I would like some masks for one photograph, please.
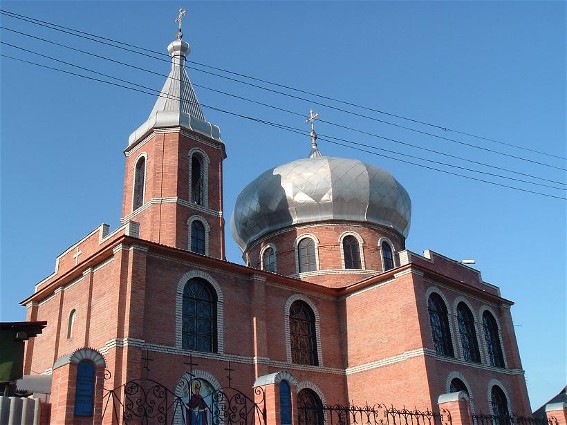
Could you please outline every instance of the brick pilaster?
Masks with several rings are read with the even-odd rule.
[[[472,425],[472,420],[469,397],[463,390],[458,392],[450,393],[440,395],[438,399],[438,404],[440,412],[442,413],[445,420],[447,415],[450,415],[452,425]],[[448,423],[446,420],[444,423]]]
[[[567,425],[567,403],[563,402],[558,403],[553,403],[547,404],[545,409],[548,420],[550,420],[553,418],[556,420],[558,425]]]

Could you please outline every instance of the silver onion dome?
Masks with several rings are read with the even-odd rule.
[[[289,226],[331,220],[341,220],[376,224],[392,228],[405,238],[409,231],[411,216],[411,200],[406,190],[391,174],[382,169],[355,159],[350,159],[312,155],[308,158],[296,160],[266,171],[245,187],[238,197],[231,220],[231,229],[234,238],[243,251],[261,237]]]

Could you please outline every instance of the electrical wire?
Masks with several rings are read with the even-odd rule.
[[[159,96],[163,96],[160,92],[150,87],[145,86],[107,74],[103,73],[65,61],[27,49],[0,40],[0,44],[1,44],[42,57],[76,68],[101,76],[143,89],[145,93],[151,94],[152,93]],[[537,183],[521,179],[505,176],[499,174],[486,172],[485,174],[492,176],[534,185],[556,189],[561,189],[554,186]],[[471,172],[479,172],[479,171],[464,167],[459,166],[417,157],[405,154],[412,158],[434,163],[439,165],[450,166]],[[366,144],[360,144],[363,146],[380,150],[391,153],[397,153],[397,152],[381,148],[374,147]],[[398,143],[407,144],[398,140],[380,136],[376,136],[384,139]],[[184,100],[182,98],[171,96],[167,97],[176,100]],[[329,138],[336,139],[335,137],[331,136],[328,136]],[[350,142],[350,141],[343,139],[337,139],[340,140]],[[370,133],[362,132],[366,134],[374,135]],[[202,105],[205,107],[210,107],[207,105]],[[189,102],[186,98],[185,101]],[[408,145],[415,146],[410,144]]]
[[[359,108],[373,112],[378,113],[443,130],[501,144],[506,146],[524,150],[564,160],[567,158],[548,153],[507,143],[438,125],[372,108],[354,103],[333,98],[262,79],[193,61],[187,61],[189,63],[256,81],[293,91]],[[515,159],[534,163],[539,165],[566,171],[567,169],[550,165],[545,163],[490,149],[405,126],[354,112],[323,103],[277,91],[264,87],[195,68],[191,69],[229,80],[300,100],[309,102],[342,112],[394,126],[410,131],[414,131],[424,135],[463,145],[472,148],[511,157]],[[48,22],[0,9],[2,14],[31,23],[107,45],[161,60],[165,60],[165,54],[109,38]]]
[[[433,167],[409,161],[405,159],[397,158],[375,152],[377,150],[383,151],[412,158],[435,163],[437,164],[455,168],[463,168],[453,165],[434,161],[396,152],[389,151],[385,149],[372,146],[372,150],[355,147],[357,145],[368,147],[369,146],[339,138],[324,135],[321,139],[331,143],[355,149],[364,152],[372,154],[424,168],[485,183],[546,197],[564,200],[567,200],[567,198],[508,185],[487,180]],[[157,90],[149,90],[145,88],[139,88],[80,74],[70,71],[10,56],[2,53],[0,56],[25,63],[45,68],[107,84],[150,95],[155,96]],[[209,105],[201,104],[204,107],[219,112],[274,127],[301,134],[306,134],[302,130],[281,124],[218,108]],[[475,170],[469,170],[465,170],[481,174],[488,175],[488,173]],[[128,84],[135,86],[135,83],[128,82]],[[167,97],[176,99],[172,95]],[[509,177],[501,177],[509,179]]]
[[[543,181],[565,186],[565,183],[549,179],[544,178],[530,174],[501,167],[461,157],[444,152],[432,149],[395,139],[343,125],[324,120],[319,121],[333,126],[373,137],[378,138],[417,149],[486,167],[520,175]],[[12,29],[6,28],[9,31],[35,39],[52,44],[95,57],[131,68],[167,78],[167,75],[100,55],[92,53],[35,36]],[[216,89],[197,84],[193,84],[194,86],[230,97],[245,101],[304,118],[303,114],[283,108],[254,100]],[[39,56],[90,72],[129,84],[137,84],[107,74],[99,73],[91,69],[85,68],[38,52],[5,42],[0,41],[2,44]],[[530,184],[538,184],[526,180],[510,178],[512,179]],[[136,85],[147,90],[153,90],[152,88],[140,85]],[[496,174],[488,173],[494,176],[506,178],[506,177]],[[546,187],[555,188],[554,186],[546,185],[540,185]]]

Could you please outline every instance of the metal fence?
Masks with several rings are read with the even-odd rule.
[[[299,425],[451,425],[451,418],[449,412],[435,412],[427,410],[421,411],[416,409],[410,410],[405,408],[398,409],[380,404],[361,406],[348,405],[346,406],[338,405],[327,405],[320,407],[299,407],[298,411],[299,417]]]
[[[475,425],[558,425],[558,420],[554,417],[546,418],[542,417],[522,416],[514,414],[505,415],[472,414],[472,424]]]
[[[148,425],[153,424],[176,425],[265,425],[266,421],[264,394],[261,388],[255,388],[256,401],[237,389],[230,387],[221,388],[209,394],[204,394],[202,398],[198,394],[193,394],[188,398],[172,391],[156,381],[146,379],[144,380],[134,380],[112,390],[105,390],[103,401],[103,417],[112,416],[118,423]],[[195,379],[187,385],[190,389],[199,379]],[[205,397],[209,400],[208,404],[204,402]]]

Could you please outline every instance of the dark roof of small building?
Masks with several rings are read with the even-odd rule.
[[[47,323],[46,321],[39,321],[35,322],[0,322],[0,330],[4,331],[11,330],[15,332],[25,332],[28,337],[34,337],[42,333],[43,328],[46,327]]]
[[[567,386],[565,386],[558,394],[545,403],[539,408],[533,412],[533,416],[538,417],[544,417],[545,415],[545,409],[548,404],[557,403],[567,403]]]

